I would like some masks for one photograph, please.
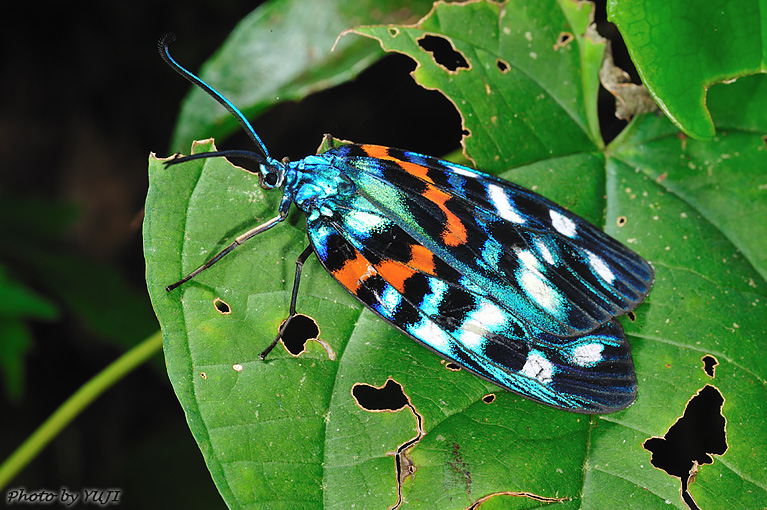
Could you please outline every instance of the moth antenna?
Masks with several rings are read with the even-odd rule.
[[[229,113],[233,115],[251,139],[258,147],[267,160],[271,158],[265,145],[243,113],[219,92],[188,70],[179,64],[169,53],[169,46],[176,38],[174,33],[166,33],[158,42],[158,50],[161,57],[168,65],[184,78],[204,91],[225,108]]]
[[[270,164],[261,154],[249,151],[237,150],[226,150],[221,151],[198,153],[184,156],[179,153],[177,153],[164,163],[166,167],[198,159],[204,159],[214,157],[229,157],[246,159],[254,161],[259,164],[268,165]],[[252,171],[244,167],[244,170],[259,176],[261,174],[256,171]]]

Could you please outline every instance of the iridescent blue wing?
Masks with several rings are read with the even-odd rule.
[[[321,215],[307,215],[308,235],[320,260],[331,275],[379,315],[424,345],[475,373],[505,388],[543,403],[576,412],[603,413],[621,409],[633,402],[636,392],[636,382],[629,348],[619,324],[611,321],[586,334],[564,337],[549,334],[521,319],[514,310],[466,282],[459,269],[445,262],[398,225],[388,214],[361,194],[324,203],[330,210]]]
[[[359,194],[367,198],[382,215],[392,220],[437,258],[457,271],[458,277],[446,280],[503,305],[531,327],[559,337],[587,334],[639,305],[648,293],[653,281],[653,269],[644,259],[581,218],[536,193],[489,175],[435,158],[379,146],[351,145],[331,150],[323,155],[353,181]]]

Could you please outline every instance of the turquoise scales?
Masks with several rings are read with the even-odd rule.
[[[167,52],[168,38],[161,40],[160,54],[179,73],[208,92],[236,117],[261,151],[226,151],[175,158],[170,164],[206,157],[237,156],[257,161],[262,188],[282,188],[283,197],[276,217],[238,237],[236,241],[191,274],[167,288],[171,291],[217,261],[244,241],[280,223],[293,203],[306,214],[310,247],[298,258],[289,318],[294,317],[301,266],[313,250],[327,271],[343,286],[384,319],[430,349],[502,387],[551,406],[584,413],[606,413],[625,408],[636,399],[636,380],[630,350],[621,326],[613,318],[634,309],[644,300],[653,282],[653,269],[648,262],[586,221],[534,192],[466,167],[416,153],[372,145],[348,145],[290,163],[274,160],[244,116],[223,96],[176,63]],[[262,357],[276,344],[282,331]]]

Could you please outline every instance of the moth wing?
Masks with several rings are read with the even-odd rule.
[[[333,203],[333,215],[319,215],[307,222],[309,237],[321,262],[328,272],[369,308],[420,343],[480,376],[521,395],[552,406],[583,413],[605,413],[624,408],[633,402],[636,392],[636,383],[630,351],[619,324],[610,322],[585,335],[566,337],[554,336],[534,328],[488,296],[471,290],[461,284],[459,272],[434,256],[362,195]]]
[[[380,214],[391,219],[437,258],[461,274],[454,282],[503,305],[536,329],[561,337],[583,335],[606,324],[615,317],[635,308],[647,296],[653,280],[653,268],[638,255],[586,221],[542,196],[501,179],[435,158],[383,146],[343,146],[325,154],[357,185],[357,192],[373,204]]]

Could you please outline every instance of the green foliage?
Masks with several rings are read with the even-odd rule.
[[[9,276],[6,267],[0,265],[0,339],[0,370],[3,376],[3,382],[7,395],[13,399],[19,399],[23,392],[24,357],[31,348],[32,340],[27,324],[27,320],[51,320],[55,318],[58,312],[55,305],[14,279]]]
[[[52,321],[59,318],[62,312],[68,312],[90,331],[106,342],[123,349],[131,348],[136,342],[156,329],[157,323],[143,294],[130,286],[120,274],[107,264],[85,258],[67,246],[63,239],[77,214],[74,206],[52,203],[31,197],[3,196],[0,202],[0,236],[3,240],[0,250],[0,338],[0,367],[5,391],[11,399],[18,401],[23,397],[24,366],[27,355],[34,349],[34,343],[28,329],[29,321]]]
[[[767,72],[767,14],[763,4],[755,0],[702,2],[638,2],[630,0],[608,0],[608,18],[618,26],[644,84],[670,119],[690,136],[703,139],[713,137],[716,127],[706,107],[707,91],[714,84],[752,74]]]
[[[356,405],[350,390],[356,382],[380,387],[390,377],[400,383],[422,421],[426,434],[409,453],[418,471],[403,483],[404,508],[464,508],[489,494],[511,492],[563,499],[564,508],[656,508],[665,504],[684,509],[679,493],[680,481],[653,467],[642,442],[665,433],[699,389],[711,383],[723,394],[729,450],[701,469],[690,490],[704,509],[736,501],[745,508],[758,508],[767,497],[767,451],[756,438],[767,437],[767,362],[758,353],[767,328],[767,225],[764,221],[765,118],[767,97],[763,75],[712,89],[709,105],[720,131],[709,141],[690,140],[663,117],[640,115],[608,147],[601,141],[596,112],[597,74],[605,44],[589,32],[590,6],[563,0],[554,8],[541,8],[524,2],[440,4],[417,26],[360,27],[357,32],[379,40],[385,50],[405,53],[419,62],[414,76],[422,85],[442,91],[456,106],[470,135],[464,138],[465,151],[477,166],[534,189],[591,220],[653,262],[658,278],[648,299],[624,325],[632,345],[639,383],[639,398],[628,410],[592,418],[552,409],[515,396],[469,374],[446,370],[438,357],[405,337],[357,303],[311,257],[304,268],[298,311],[316,318],[334,359],[316,342],[297,358],[278,347],[264,363],[257,358],[287,314],[295,258],[307,244],[301,215],[296,213],[179,289],[167,294],[165,287],[197,267],[245,230],[276,215],[279,192],[262,192],[256,177],[219,159],[198,160],[168,168],[152,157],[144,229],[148,289],[163,329],[166,359],[171,380],[213,478],[230,508],[382,508],[398,501],[393,451],[416,435],[416,418],[407,408],[396,412],[366,412]],[[426,34],[440,34],[468,61],[469,69],[448,70],[417,42]],[[506,494],[491,498],[482,508],[538,508],[540,501]],[[701,359],[708,353],[719,361],[714,378],[705,375]],[[248,112],[264,109],[263,98],[243,101]],[[243,91],[271,74],[240,80]],[[215,305],[217,298],[227,303],[232,313],[223,314]],[[211,141],[195,146],[197,152],[212,149]],[[490,392],[497,396],[491,405],[481,399]],[[274,56],[253,66],[274,66]],[[677,81],[677,73],[668,69],[665,80]],[[294,88],[301,95],[312,87]]]
[[[432,1],[376,0],[335,0],[331,2],[308,2],[301,0],[274,0],[261,6],[240,22],[223,46],[207,61],[200,74],[201,78],[227,92],[227,97],[249,117],[262,113],[275,102],[300,99],[309,94],[349,80],[383,55],[376,47],[353,37],[337,37],[346,29],[362,24],[414,21],[430,7]],[[191,140],[209,136],[222,137],[239,128],[237,122],[199,89],[193,88],[182,106],[171,146],[174,151],[186,151]]]

